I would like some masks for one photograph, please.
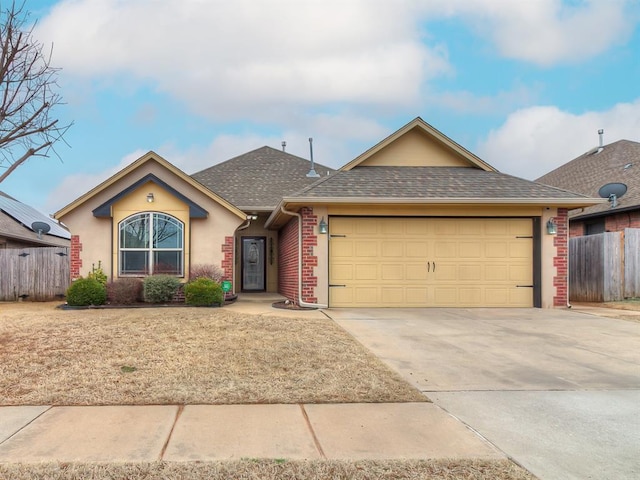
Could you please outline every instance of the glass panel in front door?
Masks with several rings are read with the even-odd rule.
[[[246,291],[265,291],[265,238],[242,238],[242,289]]]

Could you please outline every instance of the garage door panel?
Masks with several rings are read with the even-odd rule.
[[[482,258],[483,247],[482,243],[478,242],[459,242],[459,258]]]
[[[405,279],[408,281],[426,281],[428,277],[428,272],[426,264],[419,263],[421,264],[412,264],[406,265],[405,272],[406,272]]]
[[[427,258],[429,252],[428,243],[424,241],[417,242],[415,241],[407,241],[405,244],[405,254],[407,258],[423,259]]]
[[[517,243],[516,242],[509,244],[509,254],[510,258],[519,258],[526,259],[530,258],[532,249],[532,242],[521,242]]]
[[[418,307],[439,306],[499,306],[522,307],[533,306],[533,288],[517,288],[533,284],[533,220],[527,219],[360,218],[330,217],[330,284],[347,286],[330,288],[330,306],[414,306]]]
[[[354,255],[357,257],[378,257],[378,248],[379,244],[375,241],[358,241],[354,246]]]
[[[381,277],[383,281],[403,281],[405,278],[405,270],[403,265],[393,264],[382,264],[381,267]]]
[[[457,258],[458,254],[457,243],[450,241],[436,241],[434,245],[434,257],[436,261],[440,259],[446,259]]]
[[[495,241],[487,241],[484,245],[485,257],[490,258],[497,258],[495,259],[505,258],[509,257],[510,250],[509,245],[506,241],[499,242]]]
[[[355,272],[355,280],[364,281],[368,280],[372,281],[376,281],[379,277],[378,272],[378,264],[360,264],[356,265]]]
[[[483,270],[482,265],[460,265],[458,268],[457,279],[462,282],[477,281],[481,281],[483,276]]]
[[[401,242],[395,241],[381,241],[381,253],[383,258],[392,257],[404,257],[404,253],[405,251],[404,246]]]
[[[394,304],[399,306],[404,304],[405,293],[405,289],[401,287],[387,287],[381,289],[381,299],[384,304],[389,305],[394,305]],[[370,302],[375,301],[375,297],[371,297],[367,300]]]

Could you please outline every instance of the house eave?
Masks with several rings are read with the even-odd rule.
[[[606,199],[594,198],[503,198],[459,197],[455,198],[445,197],[432,198],[410,197],[401,198],[397,197],[329,197],[325,198],[311,197],[285,197],[271,214],[265,223],[265,228],[271,228],[283,214],[282,207],[289,210],[311,205],[395,205],[402,206],[429,205],[482,206],[515,206],[519,207],[532,206],[540,206],[562,208],[576,208],[595,205],[606,202]]]

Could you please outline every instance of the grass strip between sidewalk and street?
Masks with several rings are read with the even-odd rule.
[[[418,460],[356,461],[323,460],[307,461],[260,460],[245,459],[240,461],[174,463],[170,462],[115,464],[50,463],[36,464],[0,464],[0,478],[15,480],[89,480],[115,479],[140,480],[162,479],[219,480],[233,478],[271,480],[281,479],[296,480],[322,480],[326,479],[341,480],[397,480],[401,479],[414,480],[535,480],[534,476],[509,460]]]

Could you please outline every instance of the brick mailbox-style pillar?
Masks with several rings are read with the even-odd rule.
[[[558,213],[555,219],[557,226],[557,233],[554,239],[554,245],[556,248],[556,255],[553,261],[556,268],[557,274],[554,278],[553,284],[556,289],[556,294],[554,297],[554,307],[563,307],[567,306],[569,298],[568,285],[568,240],[569,236],[568,215],[568,209],[564,208],[559,208]]]
[[[82,244],[78,235],[71,235],[70,256],[70,277],[72,281],[81,277],[80,272],[82,265],[82,261],[80,253],[82,250]]]

